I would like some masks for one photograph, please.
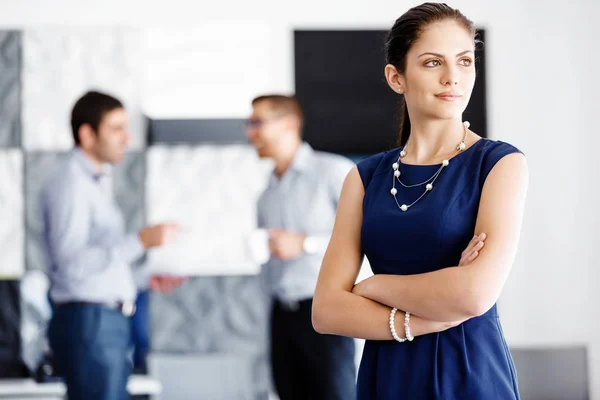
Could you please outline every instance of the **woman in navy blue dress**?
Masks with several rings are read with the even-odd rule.
[[[444,4],[426,3],[408,11],[396,21],[387,38],[387,62],[385,76],[390,88],[403,96],[400,147],[362,160],[347,176],[340,200],[333,234],[323,262],[313,304],[313,325],[318,332],[366,339],[358,377],[357,396],[359,400],[376,399],[510,400],[519,398],[515,368],[502,331],[496,303],[513,263],[519,240],[528,181],[528,172],[524,154],[508,143],[478,137],[462,119],[475,82],[474,55],[476,36],[472,22],[458,11]],[[355,285],[364,254],[368,259],[375,275]]]

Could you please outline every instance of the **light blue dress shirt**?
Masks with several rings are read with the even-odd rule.
[[[267,263],[263,266],[272,294],[281,301],[294,302],[313,298],[317,280],[323,257],[329,242],[335,219],[339,198],[345,177],[355,164],[348,159],[334,154],[315,151],[307,143],[303,143],[296,153],[288,171],[280,178],[273,173],[270,178],[268,186],[259,199],[258,204],[258,225],[262,228],[278,228],[297,233],[307,234],[313,249],[305,252],[296,259],[285,261],[272,256]]]
[[[144,248],[137,234],[126,234],[123,217],[113,198],[111,190],[106,189],[104,181],[109,182],[103,174],[99,174],[96,168],[79,148],[70,152],[47,177],[41,191],[41,208],[43,219],[43,236],[47,258],[47,269],[51,285],[50,296],[55,303],[74,301],[101,302],[111,303],[121,301],[135,301],[136,290],[131,264],[144,254]]]

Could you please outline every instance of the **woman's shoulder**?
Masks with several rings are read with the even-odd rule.
[[[497,140],[488,138],[481,138],[480,141],[482,141],[480,153],[487,156],[496,154],[500,154],[507,153],[505,154],[514,153],[522,153],[522,151],[516,146],[510,143],[501,140]]]
[[[396,161],[400,150],[400,147],[386,151],[380,152],[364,158],[357,162],[357,168],[366,190],[368,185],[374,176],[381,172],[392,168],[392,164]]]
[[[508,155],[518,153],[524,155],[523,151],[513,144],[501,140],[497,140],[486,138],[481,138],[478,143],[473,144],[474,150],[471,154],[465,161],[468,166],[475,172],[479,174],[482,183],[490,172],[499,161]]]
[[[491,163],[494,164],[506,155],[514,153],[523,153],[518,147],[510,143],[501,140],[497,140],[486,138],[482,138],[478,141],[481,143],[476,143],[472,146],[476,147],[473,158],[475,162],[479,162],[483,164],[487,164]]]

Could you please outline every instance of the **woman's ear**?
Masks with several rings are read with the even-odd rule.
[[[391,64],[387,64],[384,69],[384,73],[387,82],[391,89],[395,92],[400,94],[404,94],[404,84],[402,75],[397,71],[396,67]]]

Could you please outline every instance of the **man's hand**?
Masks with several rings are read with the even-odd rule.
[[[303,246],[306,235],[290,232],[276,228],[269,229],[269,247],[272,255],[283,260],[290,260],[298,257],[303,254],[304,251]]]
[[[480,250],[483,248],[486,237],[486,233],[482,233],[478,235],[475,235],[469,243],[466,248],[462,253],[458,266],[465,266],[469,264],[475,260],[479,254]]]
[[[150,278],[150,289],[163,293],[168,293],[180,286],[189,278],[185,277],[180,277],[164,275],[155,275]]]
[[[138,235],[145,249],[162,246],[171,242],[174,237],[180,230],[179,224],[169,223],[171,224],[162,224],[146,227],[141,230]]]

